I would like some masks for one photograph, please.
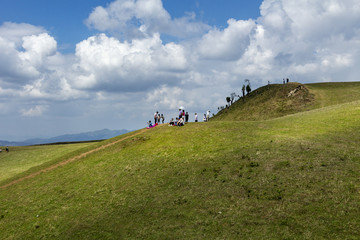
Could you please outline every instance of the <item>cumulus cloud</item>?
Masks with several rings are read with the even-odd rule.
[[[313,81],[324,78],[331,81],[355,80],[348,74],[357,71],[354,67],[359,60],[359,52],[354,50],[359,48],[360,28],[359,24],[360,8],[360,3],[354,0],[340,1],[297,1],[265,0],[261,6],[261,16],[257,21],[255,31],[250,34],[250,41],[245,52],[242,57],[238,59],[235,72],[239,74],[243,73],[254,78],[266,78],[270,80],[279,79],[283,76],[292,76],[301,81]]]
[[[161,0],[116,0],[105,7],[99,6],[95,8],[86,21],[86,24],[90,27],[102,31],[108,31],[114,34],[120,34],[124,39],[144,37],[157,33],[167,34],[172,36],[181,37],[198,36],[208,30],[209,26],[201,22],[196,21],[194,14],[189,14],[181,18],[172,19],[170,15],[163,7]]]
[[[57,44],[56,40],[40,27],[33,26],[28,24],[4,23],[0,28],[0,78],[1,88],[0,95],[14,96],[26,99],[45,99],[62,100],[74,98],[87,95],[86,93],[82,93],[69,84],[69,79],[72,75],[68,70],[74,62],[75,57],[69,56],[65,56],[57,51]]]
[[[47,58],[55,54],[57,46],[56,41],[48,33],[42,32],[42,28],[32,27],[27,24],[23,24],[5,23],[0,28],[0,81],[6,82],[8,84],[18,84],[22,85],[27,82],[40,77],[41,73],[46,66],[47,62]]]
[[[5,23],[0,26],[0,80],[5,84],[22,84],[30,79],[37,77],[39,73],[36,69],[28,60],[32,60],[31,58],[25,59],[26,51],[22,51],[22,45],[24,41],[24,36],[34,36],[37,34],[42,34],[43,30],[42,28],[37,27],[26,24]],[[30,47],[29,43],[26,47]]]
[[[42,33],[38,35],[23,36],[23,42],[22,46],[24,50],[25,51],[19,52],[19,56],[22,61],[30,63],[33,66],[38,67],[38,68],[42,66],[44,59],[45,58],[51,56],[55,54],[57,49],[57,43],[54,38],[49,35],[46,33]]]
[[[253,30],[255,26],[255,22],[252,20],[248,20],[246,21],[242,20],[228,19],[228,26],[225,30],[220,30],[216,28],[210,31],[202,37],[198,44],[198,50],[201,57],[205,58],[221,60],[236,60],[240,58],[245,51],[248,46],[250,42],[250,35]]]
[[[159,34],[155,34],[151,37],[140,39],[135,39],[130,42],[125,41],[123,42],[113,37],[109,37],[103,33],[89,38],[76,45],[76,55],[78,58],[78,64],[74,65],[74,70],[77,73],[72,83],[76,88],[85,89],[127,92],[144,90],[164,83],[165,82],[171,84],[171,80],[176,80],[187,67],[187,63],[183,47],[174,43],[163,44]]]
[[[0,27],[0,36],[8,41],[12,43],[17,47],[21,46],[23,36],[27,36],[36,35],[46,32],[44,28],[40,26],[35,26],[30,24],[24,23],[23,23],[4,22]]]
[[[44,98],[57,100],[96,97],[107,92],[143,92],[176,87],[181,89],[204,88],[211,86],[229,86],[248,77],[260,83],[291,76],[301,81],[315,80],[317,75],[330,80],[342,74],[349,79],[355,75],[353,69],[359,61],[359,52],[353,49],[359,49],[360,23],[359,4],[356,0],[338,1],[300,1],[265,0],[260,7],[261,15],[257,20],[251,19],[243,20],[229,19],[226,28],[220,29],[195,21],[195,16],[190,14],[174,20],[164,8],[160,0],[117,0],[104,7],[100,6],[94,9],[86,21],[89,26],[107,32],[92,36],[77,44],[75,54],[71,56],[65,56],[58,52],[56,40],[42,28],[26,24],[4,23],[0,28],[0,80],[3,84],[1,92],[8,94],[12,85],[16,85],[16,94],[39,99]],[[189,38],[185,41],[163,43],[163,34],[171,34],[175,29],[185,35],[192,32],[199,34],[197,38]],[[116,31],[126,35],[129,39],[117,38]]]

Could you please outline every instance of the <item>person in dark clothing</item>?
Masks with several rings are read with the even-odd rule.
[[[188,112],[186,112],[185,117],[185,123],[187,123],[189,119],[189,115]]]
[[[154,113],[154,123],[155,125],[158,121],[158,111]]]

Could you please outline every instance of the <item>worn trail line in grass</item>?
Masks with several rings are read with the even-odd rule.
[[[23,181],[27,179],[30,179],[37,176],[42,173],[48,172],[55,169],[59,167],[75,161],[95,152],[99,151],[103,149],[130,138],[138,135],[143,133],[148,129],[144,129],[136,133],[126,137],[110,143],[99,147],[79,155],[60,162],[53,165],[47,168],[41,170],[37,172],[32,173],[24,177],[15,180],[2,186],[0,186],[0,189],[4,189],[10,186],[18,183]]]

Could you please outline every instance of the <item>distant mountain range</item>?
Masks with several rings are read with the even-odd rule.
[[[102,140],[111,138],[120,135],[130,132],[130,130],[123,129],[121,130],[114,130],[105,129],[101,130],[89,132],[87,132],[76,134],[68,134],[55,137],[46,139],[39,139],[41,138],[33,139],[29,139],[29,140],[14,142],[16,141],[10,141],[0,140],[0,146],[21,146],[34,145],[45,144],[65,142],[72,142],[87,141]]]

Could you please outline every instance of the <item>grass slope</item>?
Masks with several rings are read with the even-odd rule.
[[[299,83],[279,84],[274,84],[256,89],[243,99],[238,100],[231,106],[219,112],[212,120],[231,121],[253,121],[270,119],[300,112],[343,103],[359,100],[360,98],[360,82],[347,82],[345,83],[326,83],[308,84],[304,85]],[[304,87],[294,95],[289,97],[288,94],[298,86]]]
[[[55,158],[55,162],[112,142],[116,143],[77,161],[0,190],[0,239],[211,239],[356,239],[360,234],[360,181],[359,177],[360,167],[360,107],[359,84],[355,83],[351,88],[348,84],[312,84],[294,100],[281,99],[281,94],[287,93],[276,88],[267,90],[285,106],[284,112],[307,111],[275,119],[243,122],[233,121],[235,114],[228,114],[229,121],[212,121],[207,123],[189,124],[182,128],[161,126],[132,137],[132,132]],[[264,89],[253,96],[261,102],[271,102],[268,107],[278,104],[270,99],[262,101],[270,95]],[[297,110],[291,101],[306,104]]]
[[[7,239],[218,239],[356,239],[360,234],[360,197],[360,155],[358,148],[360,141],[360,101],[342,104],[271,120],[248,122],[216,121],[205,123],[189,124],[182,128],[161,126],[107,148],[60,168],[0,191],[0,239]]]
[[[10,152],[6,153],[4,150],[0,155],[0,184],[8,179],[16,178],[20,173],[28,172],[32,168],[39,166],[47,162],[52,162],[60,157],[65,156],[70,153],[83,148],[93,145],[93,143],[78,143],[76,144],[62,144],[42,146],[10,147]]]
[[[306,86],[310,91],[310,92],[316,96],[316,100],[312,109],[319,108],[339,104],[345,103],[353,101],[360,99],[360,82],[338,82],[336,83],[322,83],[306,84]]]

